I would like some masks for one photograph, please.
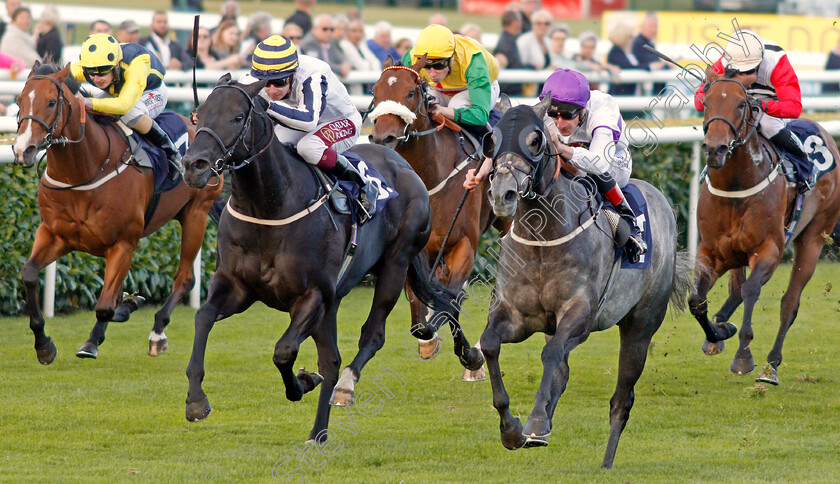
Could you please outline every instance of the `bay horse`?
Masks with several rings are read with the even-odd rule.
[[[36,63],[17,99],[20,108],[17,135],[14,145],[15,164],[28,168],[34,166],[37,152],[46,149],[46,167],[37,196],[42,221],[37,229],[30,257],[21,270],[26,296],[26,306],[35,340],[35,347],[39,363],[50,364],[58,354],[54,342],[45,333],[45,322],[38,303],[38,274],[43,267],[72,251],[80,251],[104,258],[106,264],[104,283],[95,307],[96,322],[87,340],[75,355],[81,358],[96,358],[109,321],[124,322],[138,305],[134,298],[123,299],[122,290],[133,254],[141,238],[150,235],[174,217],[180,223],[182,231],[180,259],[172,291],[161,309],[156,314],[147,352],[154,357],[166,351],[168,344],[164,330],[175,307],[194,284],[193,262],[204,238],[208,211],[221,190],[221,183],[201,190],[191,188],[182,183],[161,195],[151,219],[144,218],[153,196],[154,176],[151,169],[130,164],[131,152],[122,134],[112,125],[105,126],[87,118],[82,102],[75,97],[80,85],[69,73],[69,65],[62,69],[52,65]]]
[[[518,260],[525,262],[519,271],[499,271],[494,292],[495,300],[480,342],[492,385],[493,403],[499,414],[502,445],[509,449],[547,445],[555,409],[569,379],[569,353],[592,333],[618,325],[621,335],[617,385],[610,402],[610,433],[602,467],[611,468],[620,436],[634,402],[634,387],[642,373],[651,339],[661,324],[670,303],[681,310],[691,282],[687,253],[677,251],[677,229],[675,217],[665,197],[656,188],[641,180],[632,179],[646,199],[648,211],[647,225],[652,241],[648,268],[621,268],[621,259],[616,260],[616,247],[610,225],[592,190],[586,191],[573,175],[561,172],[543,121],[551,100],[550,94],[534,107],[524,105],[512,107],[504,94],[500,103],[504,114],[491,137],[485,138],[485,154],[495,153],[490,192],[496,216],[513,218],[511,229],[502,239],[501,266],[519,268]],[[510,412],[510,400],[503,383],[499,360],[501,343],[522,342],[538,331],[546,334],[547,342],[542,351],[543,374],[526,427]]]
[[[689,299],[690,311],[700,324],[706,336],[703,349],[706,354],[718,354],[724,349],[723,340],[733,336],[738,329],[728,320],[743,301],[744,309],[738,350],[729,369],[735,374],[746,375],[756,368],[749,346],[753,338],[752,315],[762,287],[772,276],[778,266],[786,245],[786,223],[796,201],[797,187],[786,185],[785,177],[779,175],[780,161],[774,147],[756,131],[757,120],[752,108],[753,101],[746,91],[753,79],[743,77],[729,78],[720,76],[711,69],[707,69],[708,87],[705,91],[704,140],[702,147],[709,170],[706,182],[702,185],[698,201],[697,218],[700,239],[695,271],[695,287]],[[840,215],[840,171],[834,169],[821,177],[816,186],[804,195],[800,218],[789,238],[793,242],[794,258],[789,283],[781,303],[781,321],[775,342],[756,381],[778,385],[777,369],[782,360],[782,346],[799,308],[801,292],[813,274],[825,240]],[[707,313],[707,295],[718,278],[729,270],[729,297],[710,322]],[[825,154],[840,160],[835,142],[823,128],[818,128],[826,145],[815,146]],[[751,270],[746,277],[746,267]]]
[[[384,63],[380,78],[374,85],[371,118],[374,123],[370,138],[372,142],[394,149],[407,160],[423,181],[429,191],[432,213],[432,232],[424,251],[433,261],[441,250],[463,194],[462,185],[475,148],[461,134],[449,128],[442,129],[431,120],[426,95],[426,85],[421,80],[419,72],[425,64],[425,56],[411,66],[394,65],[389,56]],[[481,234],[489,228],[492,215],[486,182],[468,195],[445,243],[441,266],[435,275],[450,291],[458,293],[471,276]],[[436,314],[428,314],[427,308],[419,301],[411,300],[411,333],[420,339],[419,355],[425,359],[433,358],[442,346],[435,330],[448,319]],[[479,350],[470,346],[458,323],[459,305],[455,304],[448,312],[454,339],[454,351],[466,369],[462,380],[471,381],[484,380],[483,359]]]
[[[357,229],[349,215],[339,215],[324,205],[326,197],[310,166],[291,148],[274,136],[273,124],[266,112],[267,102],[258,95],[267,82],[263,80],[245,86],[224,75],[198,111],[198,133],[184,160],[186,182],[199,188],[225,167],[232,170],[232,195],[220,220],[218,236],[218,262],[206,303],[196,312],[194,345],[187,371],[189,382],[186,416],[189,421],[203,420],[212,410],[201,384],[204,377],[204,358],[208,336],[215,322],[244,311],[257,301],[290,314],[290,324],[275,346],[273,360],[281,374],[289,401],[297,401],[322,382],[317,413],[309,438],[321,442],[326,436],[331,403],[341,406],[354,404],[354,387],[364,366],[384,344],[386,317],[390,314],[406,283],[419,299],[441,311],[447,308],[455,296],[435,281],[429,281],[430,272],[422,252],[431,231],[429,200],[424,184],[408,164],[394,151],[378,145],[360,145],[353,148],[367,166],[375,168],[398,194],[372,219]],[[372,308],[361,330],[357,355],[339,376],[340,356],[337,344],[337,311],[342,300],[369,272],[376,277]],[[319,372],[293,371],[300,343],[311,335],[317,348]],[[354,258],[346,265],[349,243],[357,239]]]

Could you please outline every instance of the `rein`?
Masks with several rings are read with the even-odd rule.
[[[72,115],[72,111],[73,103],[65,97],[62,84],[55,78],[45,75],[32,75],[26,82],[25,86],[31,81],[45,79],[50,81],[56,86],[58,93],[58,105],[55,119],[53,120],[52,124],[48,124],[37,116],[31,115],[25,115],[20,117],[17,124],[18,132],[23,121],[28,119],[36,122],[43,126],[47,133],[43,141],[36,147],[38,151],[48,149],[54,145],[77,144],[84,138],[86,121],[85,111],[80,99],[80,115],[81,133],[78,139],[73,140],[64,136],[60,136],[69,123]],[[55,131],[62,116],[62,109],[65,103],[68,105],[68,112],[67,119],[56,137]]]
[[[749,109],[744,111],[744,115],[740,122],[741,128],[736,127],[734,123],[724,116],[714,116],[704,121],[703,128],[703,132],[706,133],[709,125],[712,121],[719,120],[724,122],[730,127],[736,137],[729,143],[728,148],[727,156],[731,155],[736,149],[746,144],[747,140],[756,133],[756,124],[750,123],[749,115],[754,106],[750,101],[750,97],[745,86],[740,82],[733,79],[722,78],[716,80],[709,85],[706,92],[716,83],[721,82],[731,82],[737,84],[744,92],[745,97],[748,102]]]

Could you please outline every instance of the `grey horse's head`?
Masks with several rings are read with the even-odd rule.
[[[491,180],[490,191],[494,213],[501,217],[510,217],[515,214],[519,197],[532,197],[545,191],[548,183],[544,176],[544,168],[549,158],[551,143],[544,126],[543,119],[551,101],[550,95],[546,95],[544,99],[533,107],[526,105],[511,107],[509,98],[503,94],[500,105],[503,116],[494,129],[493,133],[485,136],[483,147],[484,155],[494,159],[494,175]]]

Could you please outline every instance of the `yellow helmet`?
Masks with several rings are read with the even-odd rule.
[[[117,66],[122,58],[122,51],[118,42],[112,35],[105,33],[97,33],[88,37],[82,44],[80,56],[80,65],[84,68],[107,66]]]
[[[453,56],[455,51],[455,35],[446,27],[438,24],[434,24],[427,27],[420,32],[413,48],[412,55],[415,60],[426,54],[428,59],[438,59],[449,58]]]
[[[279,80],[294,74],[297,70],[299,64],[297,50],[295,44],[285,37],[280,35],[273,35],[260,42],[253,53],[251,75],[258,79]]]

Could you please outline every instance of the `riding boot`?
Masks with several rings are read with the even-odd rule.
[[[360,188],[359,201],[365,213],[362,222],[366,221],[373,217],[376,210],[376,203],[378,191],[375,185],[364,178],[358,170],[350,163],[348,159],[341,154],[337,154],[336,163],[330,172],[340,179],[356,183]]]
[[[804,150],[803,146],[799,140],[789,129],[785,128],[770,138],[770,141],[781,150],[795,157],[807,161],[808,157]],[[811,189],[816,184],[818,172],[815,166],[811,166],[811,171],[808,175],[802,174],[798,187],[799,191],[803,193]]]
[[[147,140],[156,146],[161,148],[166,154],[169,163],[168,178],[173,181],[177,180],[179,175],[183,175],[184,170],[181,159],[181,155],[168,135],[160,126],[157,122],[153,122],[150,130],[145,136]]]
[[[591,177],[595,182],[597,189],[602,196],[612,204],[619,216],[627,222],[630,230],[630,234],[624,246],[625,253],[628,259],[632,263],[638,263],[642,255],[649,250],[641,234],[641,228],[638,223],[637,218],[635,214],[627,202],[622,191],[610,174],[607,172],[600,175],[594,175]]]

